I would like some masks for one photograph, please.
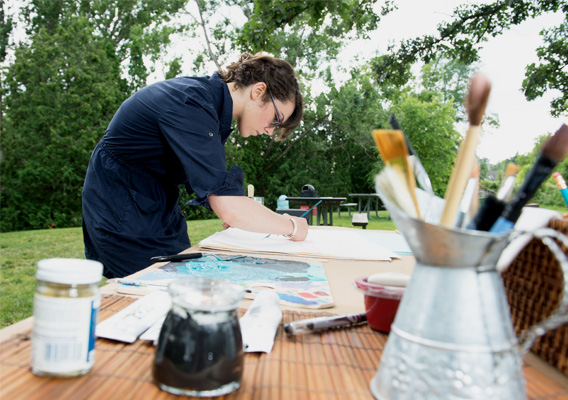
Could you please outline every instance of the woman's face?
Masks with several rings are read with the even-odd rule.
[[[237,121],[240,135],[244,137],[256,136],[264,134],[273,135],[276,128],[270,124],[279,121],[278,114],[282,122],[287,120],[293,112],[295,107],[293,101],[283,102],[275,98],[272,100],[268,92],[268,102],[263,102],[263,98],[264,90],[256,91],[254,87],[250,100],[247,104],[241,116]]]

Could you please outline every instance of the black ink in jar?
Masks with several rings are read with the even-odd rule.
[[[240,387],[243,372],[244,354],[241,334],[237,311],[238,304],[242,300],[244,292],[242,288],[227,281],[207,279],[184,279],[170,283],[169,289],[172,300],[172,307],[165,320],[160,333],[153,366],[153,376],[160,388],[173,394],[205,397],[220,396],[231,392]]]

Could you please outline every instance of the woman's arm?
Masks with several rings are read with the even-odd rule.
[[[305,240],[308,232],[308,224],[305,218],[294,217],[286,214],[282,215],[276,213],[259,203],[245,196],[219,196],[211,194],[208,199],[210,206],[217,215],[226,225],[248,231],[288,236],[293,233],[294,225],[291,221],[292,218],[296,222],[297,228],[296,235],[290,240],[297,241]]]

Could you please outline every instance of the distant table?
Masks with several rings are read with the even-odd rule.
[[[316,204],[321,200],[321,203],[317,207],[317,225],[326,225],[333,226],[333,207],[338,206],[343,202],[347,200],[345,197],[287,197],[287,199],[290,203],[300,205],[306,205],[310,208]]]
[[[382,217],[378,214],[379,208],[382,203],[378,194],[376,193],[351,193],[348,195],[352,198],[357,199],[358,207],[358,213],[366,212],[369,219],[373,219],[370,214],[372,210],[374,211],[377,219]]]

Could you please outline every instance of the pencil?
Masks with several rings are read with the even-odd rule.
[[[555,181],[566,204],[567,206],[568,204],[568,190],[567,185],[564,179],[560,173],[556,172],[552,174]]]

